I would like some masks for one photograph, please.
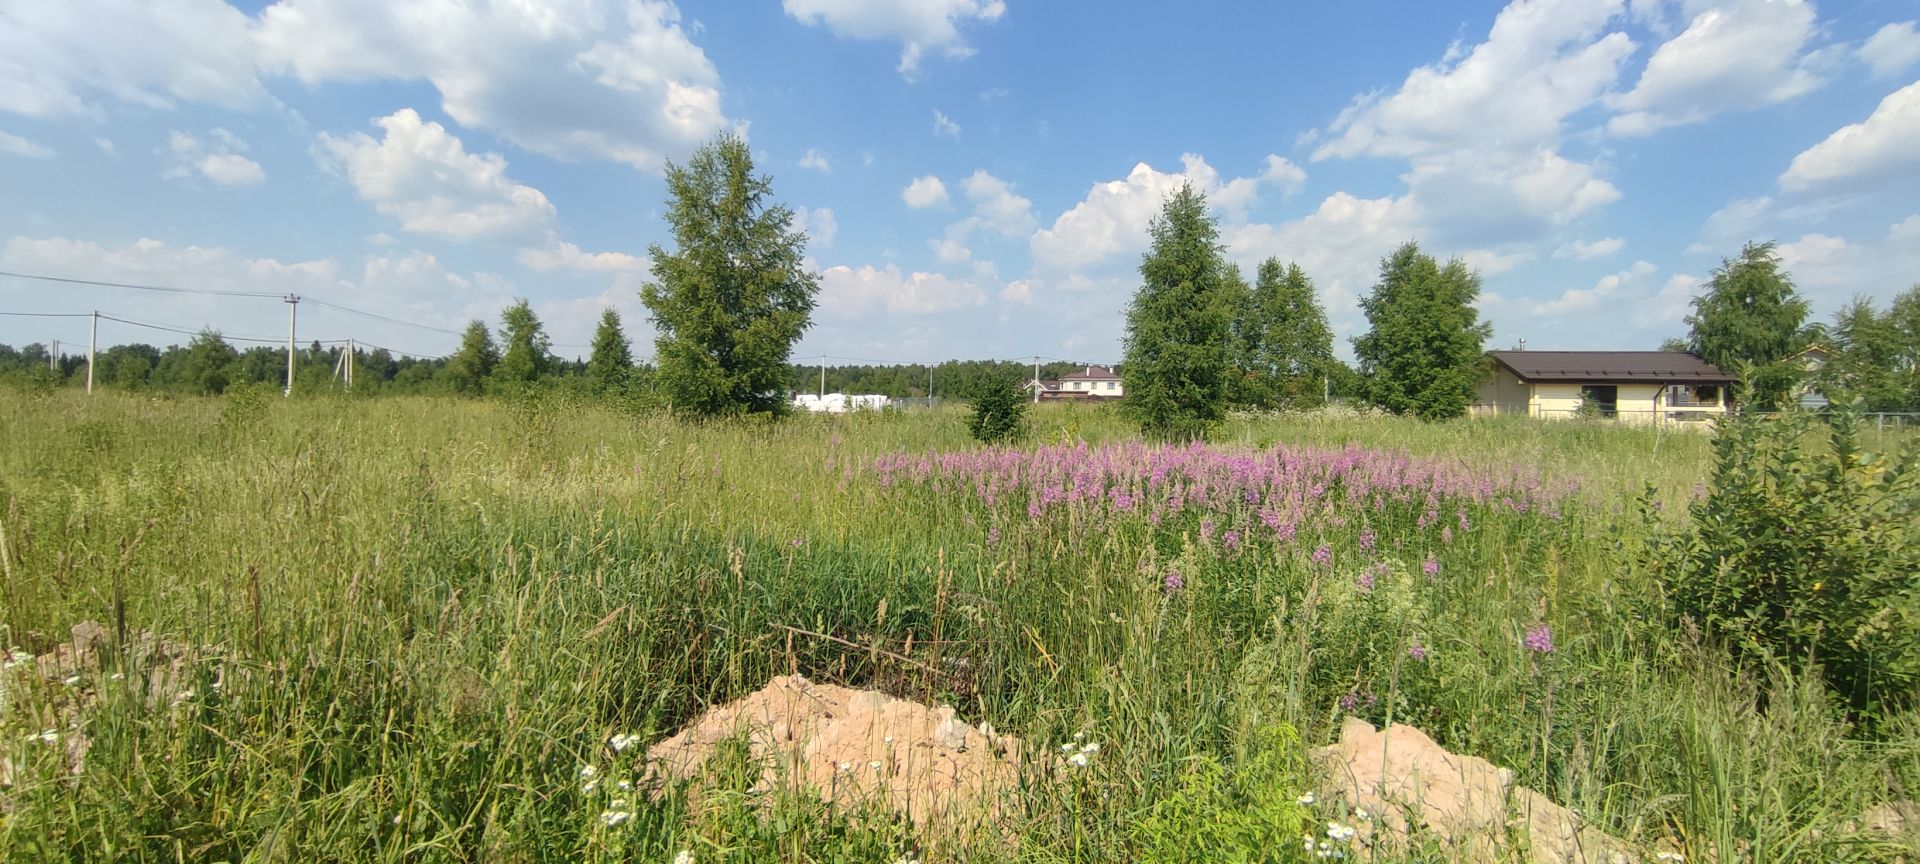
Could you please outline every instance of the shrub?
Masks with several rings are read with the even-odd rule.
[[[1173,794],[1157,803],[1132,829],[1141,852],[1139,860],[1161,864],[1270,861],[1297,847],[1312,815],[1297,796],[1312,787],[1299,735],[1291,726],[1275,725],[1253,731],[1244,759],[1229,769],[1210,756],[1196,759]]]
[[[1002,378],[982,386],[973,403],[973,412],[968,421],[969,431],[976,440],[987,443],[997,443],[1013,439],[1018,435],[1027,405],[1026,396],[1014,380]]]
[[[1704,496],[1691,506],[1689,525],[1648,542],[1643,564],[1659,575],[1670,607],[1747,659],[1766,659],[1797,668],[1818,664],[1828,683],[1856,709],[1872,714],[1912,702],[1920,677],[1920,528],[1920,449],[1910,439],[1899,454],[1862,451],[1853,412],[1837,411],[1823,430],[1816,415],[1795,412],[1776,419],[1745,417],[1730,421],[1715,434],[1713,480]]]

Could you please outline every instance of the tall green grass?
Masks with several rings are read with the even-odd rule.
[[[1623,836],[1678,840],[1694,860],[1902,860],[1916,851],[1849,828],[1870,805],[1915,794],[1920,722],[1897,717],[1892,738],[1859,741],[1815,685],[1737,668],[1654,611],[1652,586],[1628,565],[1639,527],[1629,502],[1651,484],[1660,500],[1684,503],[1708,467],[1704,437],[1588,424],[1513,421],[1429,424],[1386,418],[1236,418],[1219,432],[1222,446],[1302,445],[1389,448],[1491,471],[1518,464],[1583,482],[1564,522],[1514,521],[1496,541],[1465,543],[1442,575],[1357,592],[1350,572],[1318,573],[1281,553],[1220,560],[1171,528],[1076,536],[1056,526],[1020,526],[990,543],[982,511],[958,495],[878,488],[867,468],[881,454],[970,448],[959,411],[799,418],[776,424],[692,424],[565,403],[428,400],[162,400],[66,394],[28,401],[9,394],[0,418],[0,523],[7,545],[0,641],[45,653],[82,619],[202,647],[189,698],[155,700],[111,655],[72,686],[13,670],[0,730],[16,776],[0,793],[0,860],[666,860],[687,849],[700,861],[1103,860],[1233,860],[1232,843],[1259,847],[1242,860],[1296,860],[1300,846],[1270,847],[1274,826],[1313,826],[1330,814],[1293,803],[1312,781],[1303,753],[1337,733],[1340,695],[1360,685],[1376,698],[1364,717],[1419,724],[1444,744],[1516,769],[1521,779]],[[637,802],[633,822],[604,826],[605,795],[581,791],[579,766],[608,763],[610,734],[662,738],[709,707],[789,672],[940,702],[1047,749],[1078,734],[1102,743],[1101,755],[1068,782],[1025,789],[1009,837],[932,846],[873,812],[834,812],[801,798],[758,804],[747,767],[716,765],[716,782]],[[1045,405],[1029,422],[1032,441],[1122,441],[1132,430],[1103,408]],[[1157,571],[1174,548],[1246,589],[1234,598],[1159,589]],[[62,749],[30,737],[49,728],[91,743],[76,775]],[[1544,657],[1520,647],[1525,627],[1551,624],[1557,649]],[[1414,663],[1403,649],[1416,636],[1431,655]]]

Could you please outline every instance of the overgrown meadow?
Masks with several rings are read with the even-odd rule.
[[[0,860],[811,861],[1320,861],[1310,843],[1354,816],[1311,802],[1310,749],[1329,742],[1345,716],[1417,725],[1450,749],[1485,757],[1614,834],[1702,861],[1907,861],[1916,849],[1857,829],[1861,814],[1920,785],[1920,720],[1896,713],[1867,736],[1817,680],[1730,657],[1671,619],[1643,552],[1654,525],[1673,525],[1709,478],[1708,437],[1577,422],[1481,421],[1439,424],[1361,416],[1236,418],[1207,446],[1150,447],[1104,408],[1043,405],[1021,446],[984,450],[969,442],[958,410],[697,425],[548,398],[518,401],[270,399],[247,390],[219,399],[152,400],[114,394],[0,395],[0,641],[17,649],[0,706]],[[1070,771],[1024,783],[1005,824],[968,839],[918,836],[884,814],[755,789],[753,766],[717,758],[703,783],[652,788],[636,769],[635,754],[700,714],[788,672],[957,707],[963,719],[1024,737],[1037,753],[1089,740],[1101,746]],[[103,645],[66,677],[41,675],[37,663],[87,620],[103,626]],[[182,660],[177,682],[160,682],[139,660],[163,642]]]

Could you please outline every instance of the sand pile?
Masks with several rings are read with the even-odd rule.
[[[1621,864],[1657,860],[1587,824],[1576,814],[1539,793],[1514,783],[1513,773],[1480,758],[1448,752],[1415,727],[1395,724],[1383,732],[1361,720],[1348,718],[1338,743],[1318,752],[1331,791],[1343,796],[1354,811],[1365,810],[1371,817],[1355,826],[1376,850],[1402,847],[1416,828],[1447,846],[1452,860],[1487,862],[1521,860],[1551,864]]]
[[[815,684],[798,675],[776,677],[766,687],[735,702],[713,708],[680,733],[648,749],[648,759],[654,771],[674,779],[694,777],[721,741],[744,736],[763,771],[760,787],[807,789],[834,803],[876,802],[904,815],[919,828],[959,829],[998,818],[1004,793],[1018,783],[1020,740],[960,722],[951,706],[930,707],[874,691]]]

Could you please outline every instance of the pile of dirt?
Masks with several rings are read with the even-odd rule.
[[[874,691],[817,684],[797,675],[774,678],[766,687],[735,702],[713,708],[680,733],[648,749],[651,771],[672,778],[695,778],[720,742],[743,737],[763,771],[758,789],[790,788],[808,790],[833,803],[875,802],[901,814],[921,829],[961,830],[998,819],[1004,793],[1018,784],[1020,740],[960,722],[951,706],[930,707]]]
[[[0,667],[0,715],[12,725],[38,730],[27,737],[38,745],[58,748],[69,772],[80,774],[91,741],[84,728],[87,711],[100,700],[102,687],[131,687],[151,707],[178,705],[193,696],[194,663],[218,656],[209,649],[198,649],[143,631],[133,633],[117,646],[111,631],[99,622],[87,620],[71,626],[68,638],[37,655],[11,648]],[[13,785],[15,768],[9,756],[0,753],[0,788]],[[38,687],[50,697],[28,705],[24,695],[28,687]],[[225,667],[216,665],[213,686],[218,687]]]
[[[1485,862],[1523,860],[1543,864],[1624,864],[1656,859],[1582,821],[1579,815],[1531,789],[1514,784],[1514,774],[1481,758],[1451,753],[1414,727],[1396,724],[1382,732],[1362,720],[1348,718],[1338,743],[1317,752],[1331,791],[1343,797],[1356,814],[1364,810],[1369,816],[1354,827],[1376,850],[1404,847],[1415,830],[1447,846],[1450,860]]]

